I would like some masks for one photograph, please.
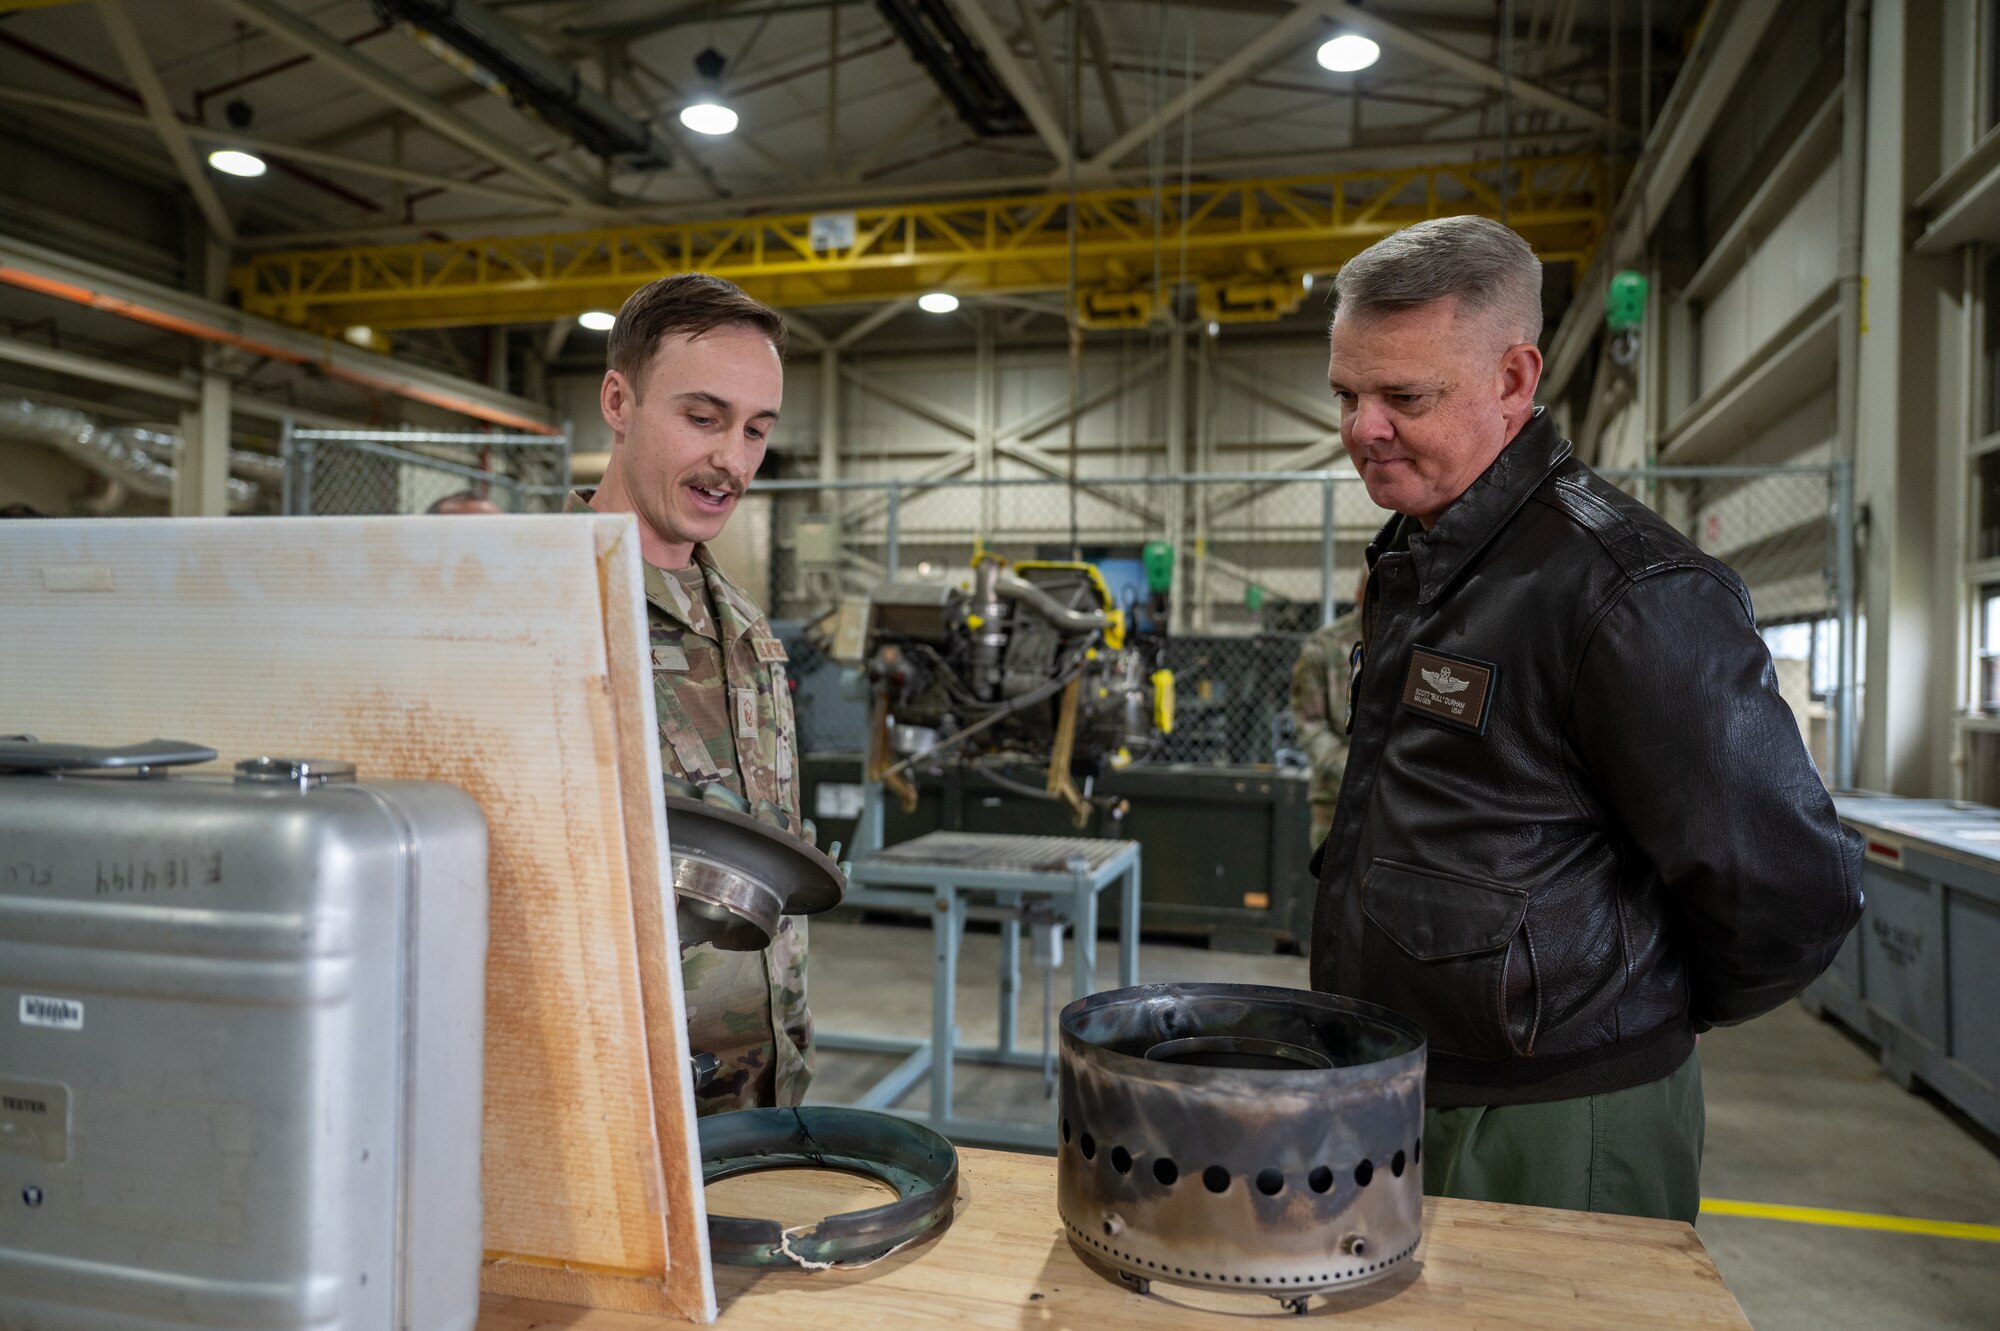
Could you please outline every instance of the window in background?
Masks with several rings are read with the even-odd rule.
[[[1985,373],[1979,399],[1983,405],[1979,434],[1991,434],[2000,430],[2000,262],[1990,257],[1984,262],[1982,287],[1983,307],[1983,337],[1979,352],[1979,367]]]
[[[1978,626],[1978,702],[1981,709],[1990,712],[2000,712],[2000,584],[1990,584],[1980,588]]]
[[[1982,132],[2000,124],[2000,0],[1987,0],[1983,17],[1984,38],[1983,65],[1984,94]]]
[[[1774,661],[1792,661],[1804,663],[1808,695],[1811,701],[1824,702],[1832,696],[1837,686],[1839,626],[1835,618],[1829,616],[1817,619],[1782,622],[1763,626],[1760,631]]]
[[[1973,557],[1978,560],[2000,559],[2000,449],[1979,455],[1975,463],[1975,548]]]

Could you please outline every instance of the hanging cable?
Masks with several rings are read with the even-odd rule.
[[[1508,223],[1511,188],[1512,68],[1512,51],[1513,47],[1512,0],[1500,0],[1500,58],[1502,78],[1501,101],[1501,160],[1499,202],[1499,219],[1504,226]]]
[[[1080,77],[1081,65],[1078,59],[1079,5],[1072,3],[1067,7],[1065,34],[1067,68],[1065,86],[1068,149],[1067,264],[1068,377],[1067,454],[1067,491],[1071,560],[1081,560],[1078,518],[1079,425],[1082,331],[1078,308],[1078,178]]]

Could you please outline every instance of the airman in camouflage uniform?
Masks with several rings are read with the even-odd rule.
[[[721,784],[750,801],[771,800],[799,825],[796,734],[784,648],[750,598],[723,575],[704,546],[696,545],[693,564],[682,570],[645,569],[652,665],[663,772],[702,785]],[[725,952],[705,943],[681,948],[691,1051],[716,1053],[721,1067],[696,1097],[698,1114],[801,1102],[811,1075],[813,1044],[805,981],[807,933],[804,918],[786,915],[765,952]],[[565,511],[588,511],[589,491],[572,493]]]
[[[1346,723],[1352,647],[1362,634],[1358,607],[1316,630],[1305,640],[1291,675],[1290,700],[1299,742],[1311,760],[1308,796],[1311,807],[1311,844],[1315,849],[1323,842],[1331,827],[1347,758],[1348,747]]]
[[[600,489],[573,494],[569,507],[636,514],[645,581],[662,770],[689,782],[727,788],[751,803],[771,801],[799,826],[794,720],[784,651],[757,606],[719,571],[704,542],[717,538],[763,462],[783,399],[783,319],[726,280],[686,272],[651,281],[623,303],[607,340],[600,406],[614,444]],[[801,1102],[811,1075],[812,1025],[806,1002],[806,932],[803,920],[786,916],[764,952],[724,952],[705,942],[681,948],[691,1051],[717,1055],[719,1070],[695,1096],[699,1114]]]

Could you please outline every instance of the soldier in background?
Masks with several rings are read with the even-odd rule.
[[[701,785],[720,784],[751,802],[771,800],[799,827],[794,720],[783,648],[758,607],[723,575],[702,543],[718,536],[761,463],[782,400],[785,329],[779,316],[730,283],[704,274],[680,274],[653,282],[627,299],[610,334],[600,404],[615,441],[601,488],[572,493],[568,511],[631,512],[638,516],[663,771]],[[696,1095],[698,1114],[801,1102],[811,1075],[812,1027],[806,1000],[806,930],[804,920],[787,915],[765,952],[728,952],[703,943],[681,949],[691,1051],[718,1055],[719,1071]]]
[[[1307,637],[1292,670],[1290,696],[1298,743],[1311,760],[1308,796],[1311,808],[1311,846],[1316,850],[1330,830],[1347,759],[1347,711],[1352,649],[1361,636],[1360,608],[1366,573],[1356,591],[1354,607]]]

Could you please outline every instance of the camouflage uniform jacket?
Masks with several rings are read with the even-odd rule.
[[[1290,700],[1299,742],[1310,759],[1309,801],[1311,805],[1312,843],[1315,849],[1329,832],[1347,759],[1348,744],[1346,724],[1352,648],[1361,633],[1359,612],[1351,611],[1312,633],[1303,645],[1291,675]]]
[[[705,602],[690,595],[673,572],[647,566],[644,576],[662,771],[704,785],[718,782],[753,802],[770,799],[795,821],[799,818],[795,724],[784,649],[751,599],[724,576],[702,545],[693,552],[708,595]],[[770,947],[762,952],[725,952],[705,943],[681,948],[691,1052],[715,1052],[721,1065],[706,1089],[696,1092],[698,1114],[801,1102],[810,1079],[813,1054],[812,1024],[806,998],[807,930],[803,919],[786,915]],[[565,511],[583,511],[591,491],[573,491]]]

